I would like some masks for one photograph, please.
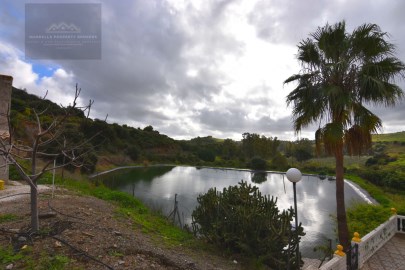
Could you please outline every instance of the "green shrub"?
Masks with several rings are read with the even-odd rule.
[[[389,219],[391,213],[389,209],[380,205],[373,205],[367,204],[361,203],[363,204],[356,204],[350,207],[347,212],[348,221],[349,229],[351,233],[358,232],[362,236],[370,232]]]
[[[287,170],[289,166],[287,158],[283,155],[279,153],[271,160],[271,168],[276,170],[283,171]]]
[[[253,157],[250,162],[250,168],[254,170],[266,170],[267,166],[267,161],[258,156],[255,157]]]
[[[214,162],[215,160],[215,153],[212,151],[208,149],[201,149],[203,150],[199,150],[197,154],[200,159],[207,162]]]
[[[398,170],[387,169],[379,167],[375,165],[364,169],[357,170],[357,174],[361,177],[367,180],[376,185],[397,190],[405,190],[405,173]]]
[[[9,179],[12,180],[21,180],[21,177],[14,165],[10,165],[9,168]]]
[[[134,161],[135,161],[139,158],[140,154],[140,150],[139,149],[136,145],[133,145],[129,147],[126,150],[126,154]]]
[[[301,223],[295,232],[290,224],[292,223],[294,215],[292,208],[280,212],[276,204],[277,200],[269,196],[263,196],[257,187],[253,186],[242,181],[238,186],[232,186],[224,188],[222,192],[217,192],[216,188],[211,188],[206,194],[200,195],[197,199],[199,204],[192,214],[193,221],[192,225],[194,233],[223,248],[234,253],[240,253],[246,256],[252,257],[257,259],[259,263],[263,263],[275,269],[286,269],[288,257],[293,269],[297,269],[295,256],[297,245],[297,238],[304,235]]]

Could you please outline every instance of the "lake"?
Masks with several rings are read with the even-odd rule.
[[[196,205],[198,195],[207,192],[210,188],[215,187],[220,191],[225,187],[236,184],[242,180],[257,186],[263,194],[274,196],[278,198],[277,204],[280,209],[286,209],[293,206],[293,187],[284,174],[274,173],[256,173],[246,170],[203,168],[180,166],[154,166],[145,168],[132,168],[118,170],[94,177],[99,181],[102,181],[107,187],[129,193],[143,201],[146,205],[167,215],[173,210],[175,194],[177,194],[178,207],[180,214],[185,223],[191,224],[191,214]],[[297,197],[298,219],[302,224],[306,234],[301,241],[300,248],[304,257],[314,258],[322,256],[313,252],[313,247],[327,244],[328,239],[332,239],[333,243],[332,249],[335,249],[336,225],[332,216],[336,216],[335,181],[322,180],[316,176],[303,176],[302,180],[297,183]],[[350,183],[345,183],[345,201],[347,206],[356,201],[364,203],[364,194]]]

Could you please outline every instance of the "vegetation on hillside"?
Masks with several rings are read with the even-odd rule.
[[[401,132],[392,133],[384,134],[376,134],[371,137],[373,137],[373,141],[378,142],[395,142],[405,143],[405,131],[401,131]]]
[[[78,111],[66,127],[70,136],[77,141],[86,136],[91,136],[99,132],[103,132],[92,143],[96,151],[87,156],[86,165],[81,172],[89,173],[95,170],[97,163],[100,169],[105,169],[101,163],[106,160],[112,164],[106,166],[120,166],[134,164],[144,164],[144,161],[168,163],[243,168],[251,168],[255,170],[276,170],[283,171],[293,166],[301,168],[303,171],[318,174],[334,174],[335,168],[334,161],[323,153],[315,153],[315,142],[307,139],[303,139],[295,141],[281,141],[276,138],[261,136],[257,134],[247,132],[241,135],[241,142],[230,139],[221,140],[211,137],[199,137],[189,140],[175,140],[158,132],[151,125],[141,129],[115,123],[109,124],[102,120],[86,118],[83,112]],[[371,182],[384,188],[405,189],[404,182],[405,176],[405,144],[405,131],[400,133],[373,135],[373,147],[367,152],[367,156],[345,157],[344,170],[349,173],[358,175]],[[23,90],[13,88],[12,96],[11,119],[13,131],[21,142],[30,138],[27,131],[33,125],[33,121],[31,109],[42,110],[47,109],[46,113],[40,117],[45,121],[50,121],[50,116],[61,114],[62,110],[60,106],[46,99],[42,99]],[[113,156],[122,157],[114,161]]]
[[[115,123],[110,124],[103,120],[88,118],[84,111],[77,110],[74,117],[70,118],[64,130],[72,141],[77,141],[100,134],[90,142],[95,151],[86,157],[86,166],[82,168],[82,173],[92,173],[97,167],[101,170],[114,166],[120,166],[134,164],[147,164],[151,162],[162,163],[182,164],[250,168],[252,158],[256,157],[266,160],[266,166],[260,169],[283,170],[287,168],[287,161],[281,147],[282,142],[275,138],[262,136],[254,133],[243,133],[241,142],[230,139],[220,140],[210,136],[204,137],[199,137],[189,140],[175,140],[159,132],[149,125],[143,128],[136,128]],[[28,93],[24,90],[13,88],[12,94],[11,117],[11,125],[18,141],[27,141],[30,137],[28,130],[34,126],[35,119],[33,117],[32,109],[45,112],[40,119],[45,123],[50,123],[52,116],[59,115],[64,112],[60,106],[50,101]]]

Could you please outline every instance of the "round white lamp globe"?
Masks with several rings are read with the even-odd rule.
[[[287,179],[291,182],[296,183],[300,181],[302,177],[302,173],[298,169],[294,168],[290,168],[286,173]]]

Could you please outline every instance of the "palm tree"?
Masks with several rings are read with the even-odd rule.
[[[289,77],[284,83],[296,82],[297,86],[287,97],[287,104],[292,105],[294,129],[297,133],[311,124],[320,125],[314,136],[318,152],[323,147],[327,153],[335,157],[336,165],[336,194],[338,229],[339,242],[344,246],[345,250],[349,247],[349,237],[344,200],[344,149],[349,154],[359,155],[371,146],[371,134],[379,131],[382,126],[381,119],[369,110],[365,105],[376,105],[393,106],[403,95],[402,89],[394,83],[396,78],[404,78],[405,64],[394,56],[395,46],[386,40],[388,35],[375,24],[364,24],[357,28],[351,33],[346,32],[345,21],[332,25],[327,25],[319,28],[306,39],[301,41],[298,45],[298,53],[297,58],[301,65],[300,73]]]

